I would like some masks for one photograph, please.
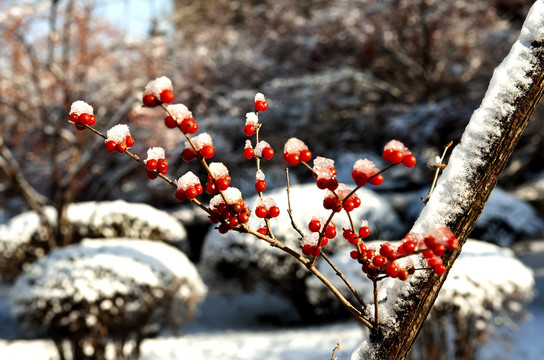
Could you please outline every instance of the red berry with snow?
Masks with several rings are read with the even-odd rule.
[[[434,270],[436,274],[441,275],[445,273],[446,271],[446,267],[445,265],[440,263],[434,266]]]
[[[172,90],[170,89],[164,89],[160,94],[160,101],[164,103],[169,104],[173,102],[174,98],[174,94]]]
[[[180,128],[183,133],[192,134],[196,133],[198,130],[198,123],[192,118],[187,118],[183,119],[180,125]]]
[[[250,147],[246,147],[245,149],[244,147],[243,154],[244,158],[249,160],[250,158],[251,160],[254,156],[254,150]]]
[[[190,162],[196,158],[197,156],[196,152],[191,148],[185,148],[182,152],[182,154],[181,154],[184,161],[189,162]]]
[[[244,134],[247,136],[251,136],[255,134],[256,133],[256,129],[255,125],[251,124],[246,124],[244,128]]]
[[[265,180],[257,180],[255,184],[255,188],[257,192],[264,192],[266,190],[267,184]]]
[[[414,155],[413,155],[404,156],[404,157],[402,161],[403,165],[408,168],[414,167],[416,163],[416,159]]]
[[[266,111],[268,107],[268,105],[263,94],[262,93],[258,93],[255,95],[254,104],[255,109],[257,112],[262,111]]]
[[[199,154],[204,158],[207,159],[211,159],[215,153],[215,147],[212,145],[205,145],[199,150]]]
[[[309,222],[308,227],[311,232],[319,232],[321,227],[321,222],[316,218],[314,218]]]
[[[170,103],[174,100],[174,95],[172,91],[172,83],[170,79],[164,76],[162,76],[151,81],[146,85],[144,91],[144,95],[142,99],[143,105],[146,107],[154,107],[161,104],[161,102],[166,103]]]
[[[178,125],[177,121],[172,117],[170,116],[166,116],[164,119],[165,126],[168,128],[173,129],[177,127]]]
[[[271,218],[275,218],[279,216],[280,212],[280,209],[276,206],[271,206],[268,211],[268,213]]]
[[[385,269],[385,273],[392,278],[396,278],[398,274],[399,270],[397,266],[394,262],[390,262],[386,267]]]
[[[154,107],[156,106],[158,102],[156,97],[152,94],[144,94],[142,100],[143,106],[146,107]]]
[[[106,149],[110,152],[114,152],[116,150],[116,146],[115,142],[110,140],[111,141],[106,141],[105,144]]]

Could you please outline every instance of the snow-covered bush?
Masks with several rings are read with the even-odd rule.
[[[70,204],[66,211],[66,221],[71,227],[73,244],[84,238],[108,238],[121,237],[141,239],[159,240],[174,244],[182,250],[186,250],[186,230],[176,219],[165,212],[144,204],[130,203],[123,201],[114,201],[110,202],[87,202]],[[0,275],[5,280],[13,280],[21,271],[24,265],[32,262],[49,251],[51,244],[48,243],[46,234],[39,215],[31,211],[19,215],[13,218],[6,224],[0,225]],[[42,215],[47,217],[50,223],[56,226],[57,215],[54,208],[48,207]]]
[[[498,325],[511,324],[524,314],[524,307],[534,297],[534,279],[532,271],[515,258],[511,250],[477,240],[468,240],[443,286],[429,318],[425,324],[412,353],[413,359],[474,359],[480,347],[496,333]],[[373,286],[371,281],[356,275],[360,273],[360,266],[352,261],[344,254],[338,253],[330,257],[347,278],[360,279],[351,282],[367,304],[373,302]],[[326,288],[316,278],[310,277],[306,281],[309,302],[321,313],[337,313],[344,310]],[[379,285],[379,297],[381,317],[387,318],[387,294],[393,291],[398,282],[394,279],[386,279]],[[320,265],[320,270],[340,289],[344,288],[341,279],[329,268]],[[352,296],[349,291],[343,290],[345,296]],[[367,246],[373,246],[372,242],[368,242]]]
[[[164,325],[178,325],[183,318],[191,318],[207,291],[194,266],[181,251],[165,243],[149,240],[138,240],[126,239],[84,240],[78,244],[56,249],[29,266],[17,280],[11,292],[14,315],[33,333],[47,336],[54,340],[60,352],[65,354],[64,342],[71,344],[73,359],[83,359],[83,355],[102,360],[108,344],[114,344],[118,359],[127,356],[126,351],[138,355],[140,342]]]
[[[313,308],[309,306],[305,294],[304,279],[310,274],[295,260],[252,235],[233,232],[219,234],[214,228],[208,232],[204,242],[201,261],[199,267],[204,275],[219,284],[225,280],[230,280],[245,289],[260,285],[264,285],[272,291],[281,293],[292,300],[302,315],[316,315]],[[401,236],[402,228],[398,217],[389,203],[371,190],[363,188],[358,191],[363,205],[352,212],[352,217],[368,219],[372,226],[372,238],[394,239]],[[291,186],[290,193],[293,216],[296,223],[305,225],[312,216],[328,214],[323,208],[323,192],[313,184]],[[293,248],[300,248],[299,236],[292,227],[287,211],[287,195],[285,189],[276,189],[269,192],[269,196],[275,199],[280,210],[280,215],[272,225],[273,234],[285,244]],[[349,249],[351,245],[341,238],[329,242],[325,251],[331,254],[343,249]],[[347,217],[339,216],[333,220],[338,231],[350,227]],[[258,196],[248,199],[248,204],[253,209]],[[248,225],[259,227],[258,219],[252,219]]]

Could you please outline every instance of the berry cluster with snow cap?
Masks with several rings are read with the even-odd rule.
[[[250,140],[246,140],[243,152],[243,155],[245,159],[251,159],[255,156],[253,148]]]
[[[259,169],[256,173],[256,177],[255,188],[257,192],[261,193],[265,191],[267,187],[267,184],[265,180],[265,174],[260,170]]]
[[[236,188],[230,187],[222,193],[224,195],[219,194],[213,197],[210,201],[209,205],[211,212],[209,217],[212,224],[219,224],[218,229],[220,233],[225,233],[237,227],[241,224],[246,224],[249,220],[251,212],[247,204],[243,201],[241,192]]]
[[[174,100],[174,96],[172,82],[167,76],[163,76],[151,81],[145,86],[142,101],[144,107],[154,107],[162,103],[169,104]]]
[[[297,165],[301,162],[307,162],[311,160],[311,153],[309,150],[307,145],[302,141],[296,138],[291,138],[285,143],[284,148],[283,158],[289,165]]]
[[[183,104],[174,104],[168,106],[168,110],[170,115],[166,116],[164,120],[166,127],[172,129],[178,127],[183,133],[188,134],[193,134],[197,132],[198,128],[198,123],[194,119],[192,112]]]
[[[151,181],[157,177],[157,173],[164,175],[166,175],[168,168],[168,163],[165,157],[165,150],[161,147],[155,147],[147,149],[147,157],[144,161],[147,171],[146,175]]]
[[[186,199],[191,200],[195,199],[199,195],[203,194],[203,188],[198,177],[197,177],[193,172],[189,171],[177,180],[177,188],[175,196],[178,201],[182,202],[186,200]]]
[[[256,204],[255,215],[260,218],[274,218],[280,215],[280,209],[277,207],[276,202],[273,198],[265,198],[257,197]]]
[[[215,194],[219,191],[224,191],[228,189],[230,185],[231,179],[228,169],[223,163],[219,162],[214,162],[209,165],[209,168],[211,175],[208,175],[207,179],[207,183],[205,185],[205,191],[211,195]]]
[[[380,169],[375,166],[373,162],[367,159],[360,159],[355,162],[352,173],[352,177],[357,186],[361,187],[365,185],[369,182],[373,185],[376,186],[380,185],[383,181],[383,176],[379,174]]]
[[[328,190],[327,191],[323,201],[323,207],[328,210],[332,210],[335,212],[339,212],[343,209],[348,212],[350,212],[361,205],[361,200],[354,192],[351,196],[352,191],[346,184],[340,183],[334,191]]]
[[[211,136],[207,133],[203,133],[191,139],[196,149],[196,152],[189,141],[185,141],[185,147],[182,153],[182,157],[185,161],[189,162],[198,157],[197,153],[205,159],[211,159],[215,153],[215,148]]]
[[[109,129],[106,136],[105,142],[105,146],[108,151],[112,152],[116,151],[119,153],[124,153],[127,149],[132,147],[135,143],[134,139],[130,134],[128,125],[124,124],[118,124]]]
[[[313,177],[316,179],[318,188],[323,189],[328,189],[334,191],[338,186],[338,182],[336,178],[337,172],[334,166],[334,160],[325,157],[317,156],[314,160],[313,173]]]
[[[255,95],[254,102],[255,111],[259,112],[260,111],[266,111],[268,108],[268,104],[265,99],[265,97],[262,93],[258,93]]]
[[[397,140],[391,140],[384,146],[384,150],[382,155],[384,160],[387,162],[390,162],[394,164],[399,164],[401,163],[405,166],[409,168],[413,167],[416,163],[416,159],[414,155],[410,151],[403,143]]]
[[[69,117],[69,122],[75,125],[77,130],[84,130],[86,125],[91,126],[95,125],[96,119],[94,113],[93,107],[84,101],[79,100],[72,103],[70,110]]]
[[[246,113],[246,119],[244,129],[244,134],[247,136],[251,136],[255,134],[258,126],[258,118],[257,114],[253,112],[248,112],[250,113]]]
[[[259,141],[259,142],[255,147],[254,151],[254,155],[260,158],[264,158],[268,160],[272,159],[274,155],[274,151],[268,142],[264,141]]]

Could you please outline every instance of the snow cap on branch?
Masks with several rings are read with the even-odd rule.
[[[113,141],[116,143],[121,143],[125,141],[128,135],[130,137],[130,133],[128,125],[124,124],[119,124],[114,126],[107,131],[107,137],[106,141]]]
[[[161,93],[165,90],[173,90],[173,86],[171,81],[168,77],[164,76],[162,76],[151,81],[146,85],[144,90],[144,94],[151,94],[155,96],[156,98],[160,98]]]
[[[80,115],[85,113],[86,114],[93,115],[93,107],[87,103],[81,100],[76,100],[78,101],[73,102],[70,109],[70,115],[75,114]]]

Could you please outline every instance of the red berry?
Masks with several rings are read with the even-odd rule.
[[[357,186],[361,187],[367,184],[368,180],[368,179],[367,175],[363,173],[356,170],[353,170],[352,175],[352,177]]]
[[[126,144],[122,143],[118,143],[117,145],[116,143],[116,147],[115,150],[119,153],[123,153],[125,152],[127,147]]]
[[[229,177],[228,175],[224,177],[216,180],[217,188],[222,191],[226,190],[229,186],[231,181],[230,175]]]
[[[174,94],[172,90],[166,89],[160,93],[160,101],[164,103],[169,104],[174,100]]]
[[[395,263],[393,262],[392,262],[388,264],[385,269],[386,274],[392,278],[396,278],[398,274],[399,270]]]
[[[397,274],[397,278],[403,281],[407,280],[409,276],[408,270],[404,269],[399,269]]]
[[[381,185],[383,182],[383,176],[382,174],[378,174],[378,175],[371,177],[369,181],[372,185],[377,186]]]
[[[165,126],[168,128],[173,129],[177,127],[178,126],[177,122],[174,118],[170,116],[166,116],[164,120]]]
[[[262,154],[265,159],[269,160],[273,158],[274,154],[274,152],[272,148],[270,147],[266,147],[262,150]]]
[[[203,158],[208,159],[212,158],[215,153],[215,149],[213,145],[204,145],[199,151],[200,154]]]
[[[79,115],[75,113],[71,113],[69,116],[69,121],[70,121],[77,124],[78,122],[79,124]]]
[[[321,227],[321,225],[320,221],[316,219],[313,219],[309,222],[308,227],[311,232],[319,232]]]
[[[355,260],[356,258],[357,260],[359,256],[359,252],[356,250],[352,250],[350,253],[350,257]]]
[[[431,249],[434,255],[439,257],[443,255],[445,253],[445,249],[444,245],[440,244],[435,244]]]
[[[254,106],[256,111],[266,111],[268,107],[268,105],[266,101],[262,100],[256,100]]]
[[[186,200],[185,191],[181,189],[179,189],[178,191],[177,189],[175,196],[178,201],[182,202]]]
[[[87,123],[90,126],[94,126],[96,123],[96,117],[94,115],[90,115]]]
[[[153,170],[157,169],[158,164],[157,160],[153,159],[148,159],[146,163],[146,167],[149,171],[153,171]]]
[[[438,264],[434,266],[434,271],[439,275],[441,275],[445,273],[446,271],[446,266],[443,264]]]
[[[130,148],[134,146],[135,142],[134,138],[129,135],[127,135],[125,141],[127,149],[128,148]]]
[[[167,173],[168,167],[168,163],[166,159],[160,159],[158,162],[158,169],[161,174],[164,175]]]
[[[314,257],[320,256],[319,255],[321,251],[319,247],[315,246],[311,246],[309,250],[309,255],[310,255]]]
[[[115,142],[110,140],[111,141],[106,141],[105,145],[106,149],[110,152],[114,152],[116,150],[116,146]]]
[[[300,159],[299,155],[295,154],[285,153],[283,157],[286,162],[290,165],[296,166],[297,165],[300,163]]]
[[[311,160],[311,156],[312,156],[311,152],[308,150],[301,150],[299,157],[301,162],[307,162]]]
[[[267,184],[265,180],[257,180],[255,184],[255,188],[257,192],[262,192],[266,190]]]
[[[344,210],[348,211],[346,212],[351,212],[355,207],[355,203],[350,199],[346,199],[348,200],[344,200],[343,205]]]
[[[270,217],[272,218],[276,218],[280,213],[280,209],[276,206],[271,206],[268,211]]]
[[[328,189],[332,191],[336,190],[338,188],[339,184],[336,178],[332,178],[328,181],[327,188]]]
[[[317,180],[317,186],[318,188],[324,190],[322,189],[327,189],[327,188],[329,181],[328,179],[320,178],[318,179]]]
[[[323,247],[327,245],[328,243],[328,238],[325,236],[321,238],[321,242],[320,246]]]
[[[157,178],[157,176],[156,172],[147,170],[146,173],[146,175],[149,180],[153,180]]]
[[[81,113],[79,117],[79,124],[80,122],[83,126],[84,125],[88,124],[88,122],[90,115],[86,113]]]
[[[194,187],[197,193],[197,195],[199,195],[203,193],[203,188],[201,184],[199,183],[198,183],[194,185]]]
[[[185,192],[185,195],[187,199],[191,200],[196,198],[197,194],[196,188],[195,190],[194,187],[188,187]]]
[[[217,189],[216,185],[212,182],[207,182],[205,186],[205,190],[208,194],[212,195],[216,193],[217,193]]]
[[[251,124],[246,124],[243,131],[246,136],[251,136],[255,134],[256,130],[255,125]]]
[[[365,238],[369,236],[370,235],[370,231],[369,227],[366,226],[362,226],[359,230],[359,236],[363,238]]]
[[[156,97],[152,94],[144,94],[142,101],[144,107],[154,107],[157,105],[157,101]]]
[[[185,148],[182,152],[182,157],[184,161],[189,162],[196,158],[197,156],[195,151],[191,148]]]
[[[405,167],[410,168],[416,165],[416,159],[414,155],[409,155],[404,157],[402,161],[402,162]]]
[[[427,250],[422,251],[422,255],[425,259],[429,259],[433,257],[434,255],[432,251],[432,250],[427,249]]]
[[[433,258],[428,259],[428,266],[433,267],[439,263],[439,258],[435,257],[431,257]]]
[[[268,211],[265,207],[259,206],[258,206],[255,211],[255,215],[260,218],[263,218],[267,216],[268,215]]]
[[[372,264],[376,267],[378,268],[382,268],[385,264],[386,262],[386,258],[380,255],[376,255],[372,260]]]
[[[249,220],[249,215],[246,213],[240,213],[238,216],[239,223],[244,224],[248,222]]]
[[[304,244],[302,247],[302,253],[307,256],[311,255],[310,254],[310,251],[311,245],[307,244]]]
[[[230,229],[230,226],[228,224],[224,223],[223,223],[219,225],[218,228],[219,233],[223,234],[227,233]]]
[[[244,147],[243,154],[244,158],[248,159],[248,160],[253,158],[254,156],[254,150],[250,147],[246,147],[245,149]]]
[[[333,223],[329,223],[325,230],[325,234],[324,234],[327,238],[332,239],[336,237],[336,228],[334,224]]]
[[[187,118],[183,119],[180,125],[180,128],[183,133],[192,134],[196,133],[198,129],[198,123],[191,117],[192,118]]]
[[[415,241],[411,240],[406,240],[405,242],[404,240],[403,246],[405,254],[411,254],[415,251],[416,245]]]

